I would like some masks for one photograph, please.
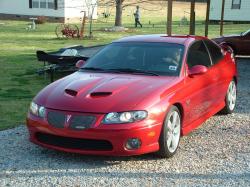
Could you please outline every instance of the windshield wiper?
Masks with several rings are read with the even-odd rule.
[[[105,71],[105,69],[92,67],[84,67],[79,69],[84,70],[97,71]]]
[[[134,74],[132,73],[139,74],[144,74],[149,75],[158,76],[160,75],[154,72],[144,70],[136,69],[124,68],[122,69],[107,69],[110,71],[114,71],[120,73],[130,73]]]
[[[116,73],[120,73],[119,68],[118,70],[112,69],[106,69],[91,67],[84,67],[79,69],[82,69],[80,70],[94,71],[101,72]]]
[[[159,74],[149,71],[137,69],[124,68],[122,69],[116,68],[118,69],[106,69],[91,67],[84,67],[79,69],[82,69],[80,70],[95,71],[104,72],[119,73],[125,73],[140,74],[144,74],[148,75],[159,76]]]

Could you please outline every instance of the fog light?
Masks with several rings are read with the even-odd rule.
[[[139,149],[141,146],[141,140],[136,138],[131,138],[130,140],[129,138],[126,144],[126,148],[130,150],[132,150]]]

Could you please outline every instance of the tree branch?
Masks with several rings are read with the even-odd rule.
[[[123,4],[123,8],[130,6],[132,6],[138,4],[144,3],[147,2],[145,3],[155,4],[151,2],[154,2],[151,0],[138,0],[138,1],[125,4],[124,6]]]

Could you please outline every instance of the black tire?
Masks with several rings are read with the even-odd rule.
[[[232,114],[234,112],[236,104],[237,96],[237,88],[236,84],[234,80],[232,80],[229,85],[228,88],[225,99],[225,107],[219,112],[222,114]],[[230,101],[230,86],[232,86],[232,83],[234,85],[235,89],[235,97],[234,106],[232,107],[231,103],[229,103],[233,101]],[[232,98],[232,95],[231,96]]]
[[[159,141],[160,150],[156,153],[161,157],[166,158],[169,158],[173,156],[177,151],[179,146],[181,130],[181,115],[179,109],[175,106],[171,106],[167,114],[163,124]],[[168,126],[168,120],[171,120],[172,114],[175,113],[176,111],[179,117],[179,128],[180,128],[178,137],[178,142],[176,148],[177,149],[171,150],[169,147],[167,142],[168,140],[168,133],[171,131]]]

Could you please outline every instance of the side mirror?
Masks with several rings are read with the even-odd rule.
[[[77,61],[77,62],[75,66],[77,66],[75,67],[79,69],[80,68],[86,63],[84,60],[81,60]]]
[[[189,74],[188,72],[189,76],[193,77],[192,76],[204,74],[208,71],[208,68],[206,66],[200,65],[197,65],[193,66],[193,67],[189,69]]]

